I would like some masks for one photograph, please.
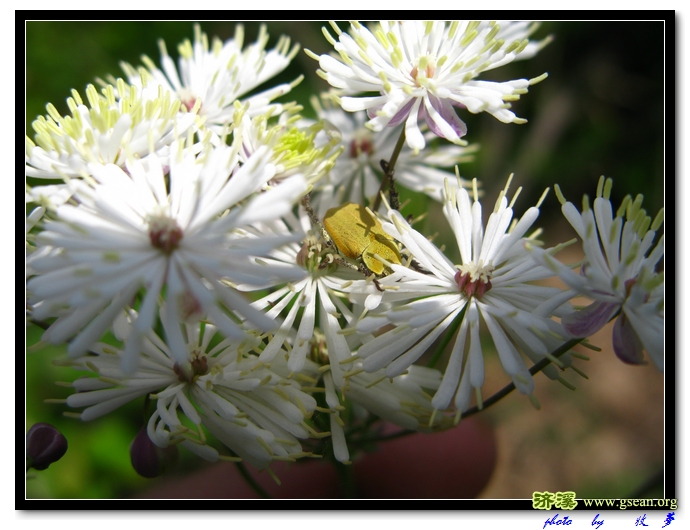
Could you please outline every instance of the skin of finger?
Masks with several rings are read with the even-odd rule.
[[[430,434],[420,433],[380,443],[376,451],[357,458],[352,465],[356,487],[355,496],[359,498],[474,498],[487,484],[496,463],[496,442],[493,429],[487,424],[470,417],[457,427],[441,433]],[[343,498],[343,492],[338,475],[332,463],[320,459],[297,463],[275,462],[270,467],[280,481],[279,486],[266,471],[259,471],[246,466],[250,473],[273,499]],[[159,483],[142,493],[142,498],[193,499],[255,499],[260,497],[243,478],[234,463],[220,462],[185,477],[173,478],[169,475],[156,479]],[[396,432],[401,428],[388,424],[382,431],[389,433]]]
[[[457,499],[475,498],[487,484],[496,465],[497,449],[495,433],[489,424],[469,417],[454,428],[440,433],[428,434],[420,433],[382,443],[378,451],[368,454],[353,464],[356,483],[359,495],[363,498]]]
[[[257,499],[261,498],[241,475],[234,463],[220,462],[182,478],[176,479],[161,477],[158,484],[142,493],[142,498],[169,499]],[[268,472],[252,469],[247,465],[248,471],[260,486],[274,499],[340,498],[341,494],[337,473],[332,465],[326,462],[314,460],[300,463],[273,462],[270,467],[281,482],[279,486]]]

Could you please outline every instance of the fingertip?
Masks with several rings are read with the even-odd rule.
[[[495,467],[497,455],[495,434],[491,426],[474,418],[464,420],[456,427],[440,433],[418,433],[381,443],[378,451],[366,455],[354,463],[355,479],[361,498],[455,498],[475,498],[487,484]]]

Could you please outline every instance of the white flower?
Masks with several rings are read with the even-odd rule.
[[[329,177],[330,184],[335,188],[344,187],[343,201],[361,203],[375,197],[379,190],[383,173],[380,163],[382,159],[389,160],[394,150],[400,129],[386,128],[375,134],[365,126],[366,112],[346,113],[339,107],[333,108],[328,99],[324,99],[324,107],[312,100],[320,118],[329,122],[339,130],[344,151],[337,159]],[[409,189],[425,193],[440,202],[444,180],[452,174],[436,168],[446,168],[472,160],[472,154],[478,149],[476,145],[465,147],[445,144],[434,148],[427,147],[416,154],[409,150],[402,150],[397,159],[394,170],[395,183]],[[427,132],[424,137],[430,141],[433,133]],[[318,194],[314,193],[314,204],[318,204]],[[464,186],[469,185],[467,181],[461,180]]]
[[[220,459],[218,450],[206,444],[205,428],[236,454],[258,468],[264,468],[273,460],[292,460],[304,456],[298,439],[308,438],[313,430],[303,422],[316,409],[316,400],[304,392],[296,381],[286,379],[270,366],[251,353],[251,345],[227,338],[214,346],[209,345],[216,335],[215,327],[208,324],[171,324],[179,330],[171,333],[169,320],[163,319],[168,343],[150,330],[141,342],[141,363],[137,371],[130,375],[121,369],[123,350],[101,343],[94,346],[90,355],[65,363],[75,367],[95,372],[97,377],[85,376],[71,384],[78,392],[67,398],[67,405],[74,407],[86,407],[79,416],[88,422],[148,393],[155,401],[155,409],[148,422],[148,436],[159,448],[179,443],[205,459],[213,461]],[[177,361],[170,345],[171,336],[180,341],[187,354],[183,362]],[[133,331],[130,322],[121,321],[115,329],[124,336]],[[189,422],[195,426],[196,430],[188,428]]]
[[[77,182],[72,204],[64,204],[56,210],[57,221],[48,222],[36,239],[38,245],[49,248],[49,253],[31,261],[37,275],[28,281],[29,301],[34,306],[34,317],[40,320],[54,316],[59,317],[44,334],[44,340],[58,344],[76,335],[68,347],[69,355],[78,356],[101,337],[118,313],[140,296],[139,313],[124,349],[128,371],[134,368],[141,339],[157,320],[160,296],[168,319],[185,321],[206,317],[228,337],[242,337],[244,333],[236,322],[235,311],[266,331],[276,324],[251,307],[233,287],[235,283],[262,282],[286,270],[258,266],[250,261],[249,255],[261,255],[284,241],[265,238],[248,240],[236,232],[243,227],[277,217],[289,211],[294,203],[306,190],[305,180],[297,175],[266,192],[256,193],[275,173],[266,148],[259,149],[242,167],[238,165],[237,146],[220,146],[196,154],[176,142],[171,146],[170,168],[163,168],[157,156],[127,163],[126,171],[114,165],[88,165],[97,183]],[[169,338],[174,357],[181,360],[188,354],[180,342]]]
[[[242,24],[236,25],[234,38],[223,43],[215,37],[210,47],[208,39],[197,23],[194,27],[195,37],[193,45],[188,39],[179,46],[179,71],[168,54],[164,43],[160,40],[162,70],[157,67],[151,59],[143,57],[146,67],[137,69],[125,63],[123,67],[131,83],[148,91],[156,92],[161,89],[178,101],[188,110],[198,107],[200,116],[205,117],[207,126],[218,133],[232,120],[234,102],[285,69],[299,50],[299,45],[290,46],[290,39],[282,35],[275,48],[269,51],[265,50],[269,37],[263,24],[256,41],[243,49],[244,31]],[[289,92],[298,81],[292,84],[282,84],[243,99],[249,106],[249,113],[253,116],[270,112],[282,112],[282,105],[270,103],[276,98]]]
[[[251,157],[256,150],[265,145],[272,151],[271,160],[277,170],[270,184],[276,184],[295,174],[300,174],[311,184],[315,184],[331,170],[342,150],[338,145],[338,134],[329,123],[322,121],[316,122],[305,120],[295,113],[293,107],[280,114],[277,124],[270,124],[271,112],[250,118],[245,113],[235,133],[242,135],[242,148],[239,153],[242,160]]]
[[[28,278],[36,273],[31,267],[31,262],[41,256],[49,253],[50,249],[46,247],[42,248],[41,252],[35,253],[36,249],[34,244],[37,230],[40,226],[46,212],[52,213],[60,206],[68,201],[72,195],[74,187],[69,181],[65,184],[43,186],[27,187],[25,198],[27,204],[34,203],[39,205],[32,210],[26,219],[25,230],[25,234],[27,255],[25,277]]]
[[[556,260],[548,252],[533,248],[536,260],[554,271],[569,287],[594,300],[590,306],[563,318],[562,323],[566,330],[576,337],[589,337],[620,312],[613,329],[613,345],[616,355],[626,363],[642,364],[644,348],[657,368],[664,370],[664,274],[656,270],[664,256],[664,235],[660,237],[655,246],[656,232],[663,223],[663,208],[653,221],[641,207],[643,198],[641,194],[634,199],[627,195],[614,217],[610,197],[612,179],[599,179],[596,198],[591,209],[585,195],[582,214],[558,192],[563,214],[582,239],[585,256],[580,276]]]
[[[68,201],[72,195],[74,186],[69,181],[65,184],[61,184],[41,186],[27,187],[25,198],[27,203],[37,203],[46,210],[53,211]]]
[[[541,359],[561,343],[560,325],[548,318],[573,294],[529,283],[551,276],[550,270],[536,266],[523,245],[524,235],[539,215],[538,207],[532,207],[509,229],[514,213],[505,196],[507,188],[501,193],[485,229],[476,192],[472,203],[466,190],[447,185],[445,189],[444,213],[455,234],[462,262],[456,266],[445,257],[441,251],[407,223],[398,211],[389,211],[390,223],[382,223],[385,231],[399,241],[425,271],[419,271],[390,263],[393,273],[379,281],[387,301],[415,300],[362,320],[356,328],[361,332],[370,333],[389,323],[397,326],[363,345],[357,352],[367,372],[385,368],[386,376],[393,377],[404,372],[450,327],[459,329],[441,384],[432,401],[436,409],[446,409],[454,395],[458,414],[468,409],[472,387],[477,392],[477,402],[481,403],[480,389],[484,381],[484,366],[479,333],[480,319],[486,324],[504,369],[522,393],[531,394],[534,382],[519,352]]]
[[[107,85],[100,95],[92,84],[87,87],[86,94],[89,106],[84,104],[76,89],[67,101],[72,116],[62,117],[52,103],[47,106],[48,116],[39,118],[32,123],[35,131],[35,142],[26,137],[25,171],[27,176],[43,178],[62,178],[87,177],[87,164],[115,164],[122,167],[127,159],[134,157],[142,158],[151,153],[164,157],[168,155],[168,147],[176,137],[184,137],[186,131],[195,125],[196,115],[191,112],[180,112],[180,102],[170,98],[170,94],[154,93],[144,96],[137,87],[129,86],[120,79],[116,87]]]
[[[323,377],[326,401],[332,411],[329,419],[335,458],[340,462],[349,463],[349,451],[344,430],[345,424],[340,417],[340,412],[345,409],[343,397],[366,411],[394,424],[409,430],[430,431],[434,411],[430,397],[425,390],[437,390],[441,380],[441,373],[437,370],[419,366],[411,366],[406,373],[392,379],[387,378],[382,370],[374,373],[368,373],[362,369],[362,363],[358,361],[347,365],[352,368],[346,375],[346,384],[341,390],[339,396],[330,371],[325,373]],[[444,417],[435,417],[433,426],[437,429],[450,426]]]
[[[34,237],[28,233],[37,225],[47,211],[53,212],[60,206],[69,200],[73,192],[74,187],[69,183],[63,184],[31,187],[27,186],[25,197],[26,204],[34,203],[38,204],[27,217],[25,231],[27,243],[33,242]]]
[[[268,343],[259,357],[262,361],[269,362],[280,352],[288,351],[287,368],[293,372],[301,372],[312,346],[311,341],[317,335],[323,334],[329,356],[322,364],[329,364],[336,385],[341,387],[345,384],[344,375],[346,368],[340,364],[352,355],[351,339],[342,334],[342,330],[354,324],[358,316],[349,308],[346,289],[356,279],[361,278],[361,274],[346,268],[340,268],[329,261],[334,250],[326,247],[317,235],[308,235],[309,220],[304,214],[300,220],[293,215],[287,214],[284,219],[264,224],[256,232],[259,237],[284,237],[291,234],[300,238],[298,242],[290,242],[271,251],[269,257],[256,260],[266,265],[293,270],[297,267],[301,272],[301,279],[282,286],[251,304],[256,309],[265,312],[268,319],[283,317],[279,329],[269,336]],[[253,287],[249,285],[237,286],[243,290],[255,289],[266,284]]]
[[[409,21],[383,22],[370,30],[356,22],[351,23],[350,34],[341,31],[335,24],[331,24],[338,37],[338,42],[324,30],[324,34],[339,54],[339,59],[326,55],[308,54],[319,61],[320,75],[334,87],[343,91],[342,106],[347,111],[367,110],[371,119],[366,125],[377,133],[387,126],[394,126],[404,122],[407,144],[414,150],[423,149],[425,141],[418,125],[419,118],[423,118],[432,132],[457,144],[464,143],[460,138],[466,134],[466,126],[456,113],[454,107],[463,107],[473,113],[488,112],[504,123],[524,123],[510,109],[510,103],[528,91],[529,86],[542,80],[546,75],[530,80],[525,79],[503,82],[478,81],[474,79],[483,72],[504,65],[514,60],[533,57],[549,41],[534,42],[527,39],[539,26],[533,23],[510,21],[489,22],[485,21]],[[363,92],[377,92],[376,96],[348,97]]]

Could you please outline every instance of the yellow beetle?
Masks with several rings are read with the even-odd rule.
[[[376,254],[394,264],[401,264],[401,257],[398,249],[392,238],[383,229],[381,224],[367,209],[356,203],[345,203],[344,205],[330,209],[326,213],[323,223],[325,229],[341,254],[346,257],[355,260],[361,259],[367,270],[362,270],[365,274],[369,272],[378,275],[384,275],[391,271],[382,262],[373,256]]]

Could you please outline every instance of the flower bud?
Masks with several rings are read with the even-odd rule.
[[[172,445],[166,448],[161,448],[155,445],[150,439],[145,426],[139,432],[133,441],[130,447],[130,454],[132,466],[138,474],[146,478],[154,478],[161,475],[176,464],[178,458],[179,452],[176,445]]]
[[[27,470],[32,467],[37,470],[44,470],[48,468],[50,464],[57,461],[66,453],[68,446],[67,440],[58,429],[47,423],[40,422],[33,425],[27,433],[26,438]]]

